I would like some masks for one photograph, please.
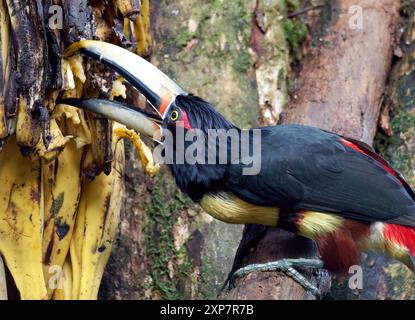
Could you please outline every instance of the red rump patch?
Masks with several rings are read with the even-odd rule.
[[[368,149],[364,149],[356,144],[350,141],[343,138],[342,137],[341,142],[342,144],[356,151],[366,155],[370,157],[375,160],[382,165],[387,172],[392,175],[396,178],[402,183],[403,181],[402,177],[391,167],[389,163],[377,154],[374,152]]]
[[[353,220],[345,219],[342,226],[333,232],[324,235],[318,238],[316,241],[320,254],[324,262],[324,265],[327,270],[335,274],[346,274],[349,270],[350,266],[358,264],[359,260],[360,248],[361,242],[368,238],[370,234],[370,229],[369,224]]]
[[[385,238],[394,243],[402,247],[407,248],[411,255],[415,257],[415,227],[409,227],[400,225],[392,224],[384,224],[383,234]]]

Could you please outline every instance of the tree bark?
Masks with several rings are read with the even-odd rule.
[[[403,17],[399,35],[401,35],[400,44],[395,50],[395,63],[390,74],[380,119],[380,126],[381,130],[378,134],[375,141],[375,147],[406,179],[411,186],[415,185],[415,138],[415,2],[408,2],[403,4],[401,11]],[[400,263],[385,255],[365,254],[362,259],[364,281],[362,290],[349,290],[343,281],[336,281],[332,289],[332,296],[342,299],[415,299],[415,288],[412,272]]]
[[[281,118],[281,123],[296,123],[317,126],[372,144],[376,129],[385,84],[392,59],[394,44],[394,33],[399,21],[400,2],[393,0],[382,1],[372,0],[339,0],[333,7],[331,24],[326,34],[312,50],[305,62],[298,81],[298,90],[293,94],[286,113]],[[245,257],[238,256],[233,267],[237,268],[248,264],[273,261],[289,257],[318,257],[318,252],[314,245],[309,241],[286,232],[269,228],[261,231],[260,238],[253,233],[258,232],[258,227],[248,226],[245,231],[240,247],[245,252],[250,251]],[[226,299],[310,299],[314,298],[298,284],[284,274],[277,272],[259,273],[255,272],[236,280],[236,287],[227,292]],[[328,292],[330,277],[316,275],[311,272],[306,272],[307,278],[319,287],[323,294]],[[353,20],[360,18],[351,13],[350,8],[357,5],[354,10],[362,10],[362,23]],[[249,250],[249,239],[254,245]]]

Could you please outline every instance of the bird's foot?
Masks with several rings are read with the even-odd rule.
[[[239,269],[233,274],[231,279],[231,283],[234,283],[235,279],[239,277],[242,277],[252,272],[259,271],[265,272],[270,271],[277,271],[282,272],[293,279],[308,291],[318,298],[320,297],[320,290],[315,286],[308,281],[300,272],[295,269],[297,267],[308,268],[312,268],[319,269],[323,267],[323,261],[316,259],[311,259],[300,258],[296,259],[284,259],[276,261],[260,264],[251,264]]]

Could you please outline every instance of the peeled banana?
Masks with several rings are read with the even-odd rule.
[[[137,42],[137,54],[144,56],[148,55],[150,53],[150,49],[152,45],[152,38],[149,29],[150,27],[149,0],[141,0],[141,6],[140,13],[136,21],[134,21],[134,29]]]
[[[126,17],[130,17],[139,13],[140,11],[140,0],[115,0],[115,3],[117,7],[120,11],[123,16]]]

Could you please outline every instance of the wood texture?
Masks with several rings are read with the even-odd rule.
[[[293,94],[287,113],[283,119],[284,123],[300,123],[319,127],[361,140],[367,143],[372,144],[375,133],[386,80],[390,68],[394,45],[394,35],[398,25],[400,1],[392,0],[379,1],[375,0],[341,0],[333,9],[333,14],[338,18],[327,31],[327,35],[319,41],[320,43],[310,54],[311,58],[306,61],[299,79],[299,90]],[[362,8],[362,25],[353,22],[359,17],[353,10],[356,6]]]

